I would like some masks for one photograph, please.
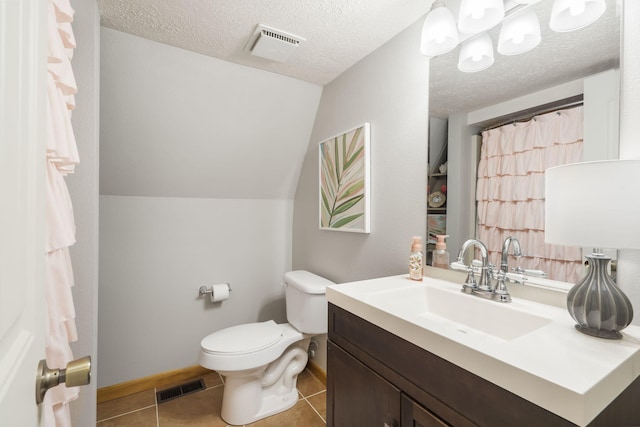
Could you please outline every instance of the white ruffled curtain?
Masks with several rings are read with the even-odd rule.
[[[48,7],[48,50],[47,73],[48,97],[47,109],[46,194],[46,220],[47,224],[46,245],[45,303],[46,307],[46,355],[47,365],[52,368],[63,368],[74,358],[69,343],[77,339],[74,304],[71,291],[74,281],[69,249],[75,242],[75,226],[72,206],[64,176],[74,172],[75,165],[79,161],[75,138],[71,124],[71,111],[75,105],[74,94],[78,91],[71,65],[71,59],[76,45],[71,25],[74,13],[68,0],[50,0]],[[78,387],[68,388],[63,383],[49,390],[43,401],[43,417],[45,427],[71,426],[68,403],[78,397]]]
[[[581,161],[583,146],[583,106],[540,115],[529,121],[506,125],[483,132],[481,154],[478,170],[477,192],[478,212],[478,238],[486,244],[490,254],[490,263],[500,266],[502,246],[505,239],[510,236],[517,238],[521,245],[523,258],[509,257],[509,268],[518,266],[527,269],[544,271],[552,279],[574,283],[579,279],[582,259],[580,248],[544,244],[544,173],[547,168]]]

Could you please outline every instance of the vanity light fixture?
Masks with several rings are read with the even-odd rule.
[[[540,23],[537,15],[532,9],[527,9],[522,12],[514,15],[505,19],[502,24],[499,36],[497,51],[503,55],[515,55],[524,53],[536,47],[541,42]]]
[[[446,53],[454,49],[458,43],[458,32],[455,20],[452,13],[446,6],[443,0],[436,0],[433,4],[429,13],[423,25],[421,40],[421,54],[432,57]]]
[[[494,61],[494,56],[492,40],[487,33],[482,33],[463,42],[460,52],[458,64],[458,70],[465,72],[477,72],[486,69],[492,65]]]
[[[596,248],[591,255],[586,256],[589,263],[587,275],[570,290],[567,296],[567,309],[574,320],[578,331],[596,337],[619,340],[622,336],[621,331],[631,323],[633,316],[633,308],[628,298],[607,273],[607,268],[611,258],[603,254],[601,248],[624,249],[640,249],[640,198],[636,187],[640,177],[640,160],[614,160],[571,164],[547,169],[545,173],[545,243]]]
[[[458,28],[462,33],[469,34],[474,34],[485,31],[499,24],[505,15],[504,3],[503,0],[461,0],[458,18]]]
[[[537,46],[541,40],[539,18],[531,6],[543,0],[435,0],[423,24],[420,49],[422,54],[432,57],[447,53],[455,48],[460,41],[469,40],[502,23],[497,50],[503,55],[515,55],[527,52]],[[602,16],[606,9],[606,0],[554,0],[549,24],[551,29],[557,32],[573,31],[584,27],[594,22]],[[493,64],[493,51],[489,56],[484,50],[470,53],[470,45],[486,47],[486,40],[481,43],[464,41],[461,49],[458,68],[465,72],[475,72],[483,70]],[[457,13],[457,28],[454,15],[447,5],[452,5],[452,10]],[[490,64],[483,67],[479,64]],[[476,59],[469,63],[470,58]]]
[[[552,7],[550,22],[549,24],[551,29],[557,32],[566,32],[576,30],[584,27],[596,21],[606,11],[606,4],[605,0],[555,0]]]

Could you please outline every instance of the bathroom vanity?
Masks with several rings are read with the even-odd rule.
[[[640,425],[640,328],[631,326],[623,331],[624,339],[617,341],[609,341],[586,336],[574,330],[572,318],[561,308],[515,297],[512,303],[500,303],[481,299],[460,292],[461,285],[442,280],[425,278],[422,282],[411,281],[404,275],[331,286],[327,290],[329,305],[329,331],[327,373],[327,425],[336,427],[357,426],[403,427],[408,426],[597,426],[610,427]]]

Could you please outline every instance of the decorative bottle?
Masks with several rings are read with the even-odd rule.
[[[413,280],[421,281],[423,277],[423,264],[424,266],[422,248],[421,237],[417,236],[413,236],[413,241],[411,247],[411,252],[409,258],[409,278]]]
[[[449,267],[449,254],[446,249],[446,244],[445,239],[449,235],[437,235],[436,238],[437,239],[435,247],[436,249],[433,254],[433,267],[436,267],[448,269]]]

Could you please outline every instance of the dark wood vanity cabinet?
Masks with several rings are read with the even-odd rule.
[[[332,420],[331,425],[340,426],[369,426],[392,427],[446,427],[446,424],[403,393],[399,389],[330,341],[328,350],[330,365],[329,369],[332,373],[332,388],[338,386],[341,394],[349,396],[345,399],[336,399],[332,401],[328,418]]]
[[[400,409],[400,390],[340,348],[334,345],[330,344],[328,348],[329,359],[331,364],[328,368],[332,373],[334,380],[333,384],[340,386],[340,394],[344,393],[349,398],[335,400],[331,406],[332,419],[340,421],[334,425],[354,426],[358,425],[367,426],[382,426],[386,424],[390,427],[399,427]]]
[[[570,422],[413,344],[334,305],[329,303],[329,337],[327,353],[327,427],[441,427],[445,426],[530,427],[576,426]],[[640,426],[640,378],[636,380],[588,426],[608,427]]]

